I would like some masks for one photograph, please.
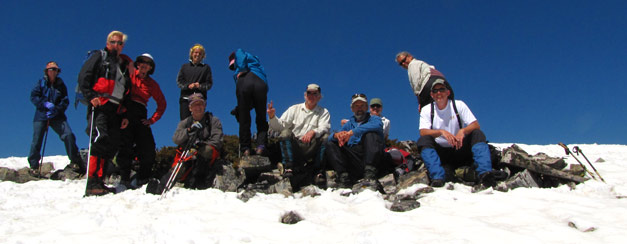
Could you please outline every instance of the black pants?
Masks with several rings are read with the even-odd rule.
[[[137,172],[137,178],[142,180],[147,179],[151,176],[152,168],[155,162],[155,157],[156,157],[154,137],[150,126],[142,124],[141,120],[147,118],[147,110],[144,105],[136,102],[130,102],[127,113],[128,114],[129,124],[126,129],[121,130],[122,136],[122,143],[116,158],[122,179],[123,180],[130,180],[130,175],[133,157],[134,159],[136,155],[140,163],[139,169]]]
[[[351,146],[345,145],[340,148],[337,142],[329,141],[326,142],[326,152],[327,162],[331,165],[338,175],[345,172],[348,172],[351,179],[353,181],[363,178],[365,165],[369,165],[378,168],[380,163],[384,147],[383,138],[375,132],[371,132],[363,134],[359,144]]]
[[[91,155],[104,159],[112,159],[117,152],[121,141],[121,125],[122,117],[118,112],[119,105],[110,102],[107,103],[98,107],[94,108],[93,129],[91,139],[92,146],[91,151]],[[91,110],[88,113],[88,127],[86,131],[88,135],[90,130]]]
[[[253,108],[256,114],[257,142],[258,146],[267,144],[267,138],[268,124],[266,120],[266,109],[268,86],[264,81],[251,72],[241,74],[237,81],[236,88],[237,103],[239,122],[239,134],[240,150],[244,151],[251,148],[251,119],[250,112]]]

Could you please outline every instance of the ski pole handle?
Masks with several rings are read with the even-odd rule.
[[[560,142],[557,144],[562,147],[563,148],[564,148],[566,156],[567,155],[571,154],[570,153],[570,150],[568,148],[564,143]]]

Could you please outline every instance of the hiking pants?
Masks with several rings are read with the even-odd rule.
[[[430,136],[421,136],[418,141],[417,145],[429,174],[429,178],[434,179],[448,180],[452,179],[454,169],[459,166],[475,164],[476,171],[479,175],[492,169],[489,149],[486,143],[486,138],[484,134],[481,130],[475,130],[464,137],[463,145],[458,151],[453,148],[443,147],[436,143],[434,137]]]
[[[319,137],[315,137],[308,143],[302,142],[299,138],[295,137],[291,130],[286,128],[281,132],[279,137],[281,149],[281,153],[283,158],[283,164],[291,164],[294,169],[303,168],[305,163],[311,160],[313,163],[315,168],[322,169],[322,164],[325,148],[323,144],[328,138],[328,134],[325,134]]]
[[[340,148],[337,142],[331,141],[326,141],[326,154],[327,160],[330,165],[336,172],[339,175],[345,172],[348,172],[353,182],[364,177],[364,170],[366,166],[378,167],[380,163],[384,147],[383,140],[380,135],[375,132],[368,132],[363,135],[358,145],[350,146],[346,144]]]
[[[85,165],[79,153],[76,143],[76,138],[71,129],[67,120],[63,119],[64,120],[49,120],[49,126],[59,137],[64,144],[67,155],[71,162],[79,165]],[[39,162],[41,158],[41,148],[48,121],[33,121],[33,137],[28,158],[28,161],[32,169],[39,169]]]
[[[116,112],[119,106],[111,102],[104,103],[105,104],[95,108],[93,122],[94,127],[92,133],[91,139],[92,146],[91,151],[91,155],[96,156],[102,159],[112,159],[118,151],[121,140],[121,126],[122,116]],[[86,130],[89,136],[90,129],[91,111],[88,114],[88,127]]]
[[[139,169],[137,172],[137,179],[144,180],[148,179],[151,176],[152,168],[155,162],[156,153],[154,137],[150,126],[145,125],[140,121],[147,118],[147,110],[145,105],[133,101],[129,103],[127,112],[129,121],[129,126],[121,131],[122,137],[122,143],[116,158],[118,167],[120,168],[121,180],[129,181],[133,160],[136,156],[140,164]]]
[[[264,81],[251,72],[241,74],[237,80],[236,87],[237,104],[239,121],[239,135],[240,149],[242,152],[251,148],[251,120],[250,111],[254,108],[256,116],[257,140],[257,146],[265,146],[267,143],[267,138],[268,124],[266,120],[266,109],[268,86]]]

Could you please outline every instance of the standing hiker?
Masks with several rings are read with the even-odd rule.
[[[89,103],[88,119],[90,128],[86,131],[92,131],[90,144],[92,144],[89,159],[88,181],[85,195],[103,195],[113,191],[104,185],[104,167],[107,161],[112,159],[118,150],[121,140],[121,129],[127,128],[128,122],[126,115],[126,105],[129,101],[128,97],[131,84],[130,74],[135,71],[132,60],[127,56],[121,53],[127,40],[127,35],[119,31],[112,31],[107,37],[105,49],[95,52],[83,65],[79,73],[78,82],[80,90]]]
[[[211,68],[208,64],[202,63],[206,56],[205,48],[200,44],[195,44],[190,48],[189,55],[189,62],[183,64],[181,67],[177,76],[177,86],[181,89],[179,101],[180,109],[180,120],[187,118],[190,114],[187,97],[195,93],[201,93],[205,101],[207,98],[207,91],[211,89],[213,84]]]
[[[42,156],[40,152],[44,135],[48,131],[48,127],[52,128],[59,136],[64,143],[66,152],[70,162],[68,166],[77,172],[84,173],[86,168],[85,163],[80,156],[76,143],[76,138],[69,125],[65,112],[69,104],[67,88],[62,79],[58,75],[61,71],[56,62],[51,61],[46,64],[44,71],[44,77],[40,79],[31,92],[30,99],[36,108],[33,123],[33,138],[29,154],[28,159],[32,172],[39,168],[39,162]]]
[[[407,69],[409,81],[414,93],[417,97],[419,105],[419,112],[425,106],[433,101],[430,95],[430,90],[434,81],[438,80],[442,80],[446,81],[446,79],[440,71],[436,70],[434,66],[420,60],[416,59],[408,52],[402,51],[396,55],[395,61],[403,68]],[[450,91],[452,99],[455,98],[451,87],[447,84],[447,89]]]
[[[131,76],[132,83],[131,96],[131,101],[128,103],[127,112],[129,123],[128,127],[122,130],[122,143],[116,159],[121,172],[121,182],[126,184],[126,187],[137,188],[148,182],[155,160],[156,154],[154,137],[150,126],[159,120],[165,112],[167,104],[159,85],[150,75],[154,73],[155,67],[155,63],[153,58],[149,53],[144,53],[136,58],[135,63],[136,70]],[[147,116],[147,105],[150,97],[153,97],[157,105],[156,110],[149,119]],[[132,181],[130,177],[132,161],[136,154],[140,164],[138,171]]]
[[[241,49],[238,49],[229,55],[229,69],[234,71],[233,77],[236,83],[236,87],[237,105],[235,113],[239,123],[239,135],[240,151],[245,155],[249,155],[253,153],[260,155],[264,154],[266,150],[268,125],[266,118],[266,108],[268,88],[266,75],[263,67],[260,63],[258,57],[246,52]],[[251,119],[250,112],[253,108],[256,114],[257,144],[255,151],[251,151]]]

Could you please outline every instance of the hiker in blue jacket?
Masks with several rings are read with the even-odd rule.
[[[420,113],[420,137],[417,144],[427,169],[430,180],[430,185],[434,187],[443,187],[446,180],[450,180],[453,174],[452,170],[464,162],[472,161],[480,183],[485,186],[494,186],[497,180],[502,180],[508,176],[503,172],[493,169],[485,134],[481,131],[478,121],[468,107],[463,101],[450,99],[451,92],[444,80],[436,80],[429,89],[434,102],[426,106]]]
[[[29,163],[32,170],[38,169],[41,156],[40,152],[44,135],[49,127],[53,129],[64,143],[66,152],[70,161],[69,167],[78,172],[85,172],[86,168],[85,163],[80,156],[76,143],[76,138],[71,129],[65,115],[65,111],[69,104],[67,88],[62,79],[58,75],[61,71],[56,62],[51,61],[46,64],[44,71],[44,77],[40,79],[31,92],[30,99],[36,108],[33,121],[33,137],[28,158]]]
[[[249,155],[253,152],[260,155],[265,154],[267,141],[268,122],[266,120],[266,109],[268,88],[266,75],[263,67],[260,63],[258,57],[246,52],[241,49],[238,49],[229,56],[229,69],[234,71],[233,77],[236,83],[237,106],[234,113],[239,123],[239,135],[240,151],[245,155]],[[257,138],[257,146],[254,152],[251,150],[251,121],[250,110],[255,109],[256,118]]]
[[[351,183],[362,178],[370,181],[374,181],[377,173],[377,168],[380,163],[384,148],[383,125],[380,117],[368,113],[368,105],[366,96],[363,94],[354,94],[351,100],[351,109],[354,115],[344,124],[339,132],[335,132],[330,135],[326,147],[326,154],[328,162],[338,175],[338,181],[339,187],[349,187]]]

